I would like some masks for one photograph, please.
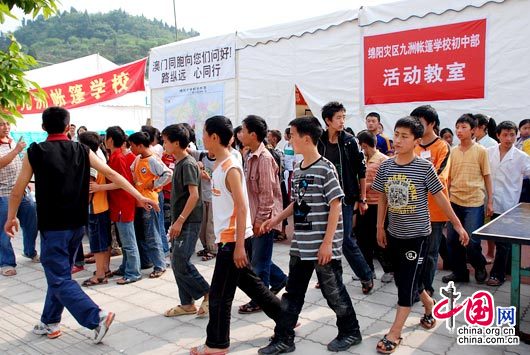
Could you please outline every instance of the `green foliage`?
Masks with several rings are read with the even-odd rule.
[[[3,36],[0,32],[0,118],[7,121],[14,123],[16,119],[22,117],[17,108],[31,103],[31,95],[38,99],[43,100],[46,94],[42,90],[37,83],[25,79],[23,72],[37,65],[37,63],[34,58],[21,52],[21,46],[12,35]],[[26,14],[31,14],[34,18],[42,12],[41,18],[46,18],[53,14],[57,11],[56,1],[52,0],[0,0],[0,23],[4,23],[6,17],[16,18],[11,12],[14,7],[20,8]],[[32,94],[28,91],[35,87],[38,90]]]
[[[65,11],[46,20],[42,16],[22,22],[22,27],[13,32],[25,50],[41,62],[52,63],[57,63],[96,53],[118,64],[124,64],[147,56],[150,48],[169,43],[175,41],[175,29],[160,21],[147,19],[143,16],[130,16],[122,10],[117,10],[107,13],[88,14],[71,8],[69,12]],[[178,39],[183,39],[198,35],[192,28],[189,32],[179,28]],[[0,37],[0,46],[2,46],[2,41]]]

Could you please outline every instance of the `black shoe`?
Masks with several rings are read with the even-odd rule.
[[[286,277],[284,281],[276,288],[271,287],[270,290],[274,295],[276,295],[285,287],[286,287],[288,281],[288,277]]]
[[[483,284],[485,281],[487,277],[487,272],[485,268],[481,268],[483,269],[475,269],[475,278],[478,284]]]
[[[152,268],[155,265],[152,263],[148,263],[150,264],[142,265],[141,264],[141,269],[143,270]]]
[[[351,346],[356,345],[362,342],[362,337],[359,331],[357,333],[346,336],[338,336],[327,345],[327,350],[334,352],[345,351],[351,347]]]
[[[258,354],[271,355],[294,352],[295,350],[294,337],[289,341],[284,341],[280,340],[274,335],[269,345],[258,350]]]
[[[443,283],[447,283],[451,281],[456,282],[469,282],[469,275],[468,275],[465,277],[458,277],[453,273],[452,273],[441,278]]]

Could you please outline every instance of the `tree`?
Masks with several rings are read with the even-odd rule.
[[[38,84],[25,78],[24,72],[37,64],[34,58],[22,52],[19,44],[11,33],[8,37],[10,43],[8,47],[5,51],[0,51],[0,118],[13,123],[22,116],[18,109],[31,103],[32,95],[37,100],[45,100],[46,94]],[[15,7],[20,9],[27,15],[31,14],[35,18],[41,13],[46,18],[58,12],[57,4],[55,0],[0,0],[0,24],[4,23],[6,17],[15,18],[12,11]],[[30,92],[34,87],[38,91]]]

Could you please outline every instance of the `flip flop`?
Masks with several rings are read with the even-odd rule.
[[[205,318],[209,316],[209,301],[203,301],[200,306],[198,311],[197,312],[197,318]],[[198,313],[201,311],[202,309],[202,313]]]
[[[225,355],[229,352],[228,348],[223,350],[215,351],[208,351],[209,349],[205,346],[207,345],[202,345],[200,346],[191,348],[190,350],[190,354],[193,355]]]
[[[87,287],[99,285],[108,283],[108,279],[106,277],[100,278],[94,277],[90,277],[92,278],[86,279],[87,280],[83,281],[82,286]]]
[[[163,270],[156,270],[152,271],[149,275],[149,278],[153,279],[154,278],[158,278],[162,276],[166,271],[165,269]]]
[[[183,306],[179,305],[178,306],[171,308],[164,312],[164,316],[167,317],[174,317],[178,316],[187,315],[197,314],[197,311],[188,311],[181,307]]]
[[[7,277],[11,276],[15,276],[17,273],[15,268],[13,267],[5,267],[2,271],[1,273],[2,275]]]

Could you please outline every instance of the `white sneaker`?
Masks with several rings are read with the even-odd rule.
[[[389,273],[384,273],[382,277],[381,278],[381,282],[384,283],[388,283],[392,282],[394,278],[394,274],[391,272]]]
[[[47,324],[40,322],[39,324],[35,325],[33,329],[33,333],[37,335],[46,335],[50,339],[54,339],[58,337],[62,334],[61,331],[59,323]]]
[[[93,340],[95,344],[99,344],[102,340],[108,331],[115,317],[115,313],[102,310],[101,310],[99,314],[100,320],[98,327],[94,330],[94,338]]]

